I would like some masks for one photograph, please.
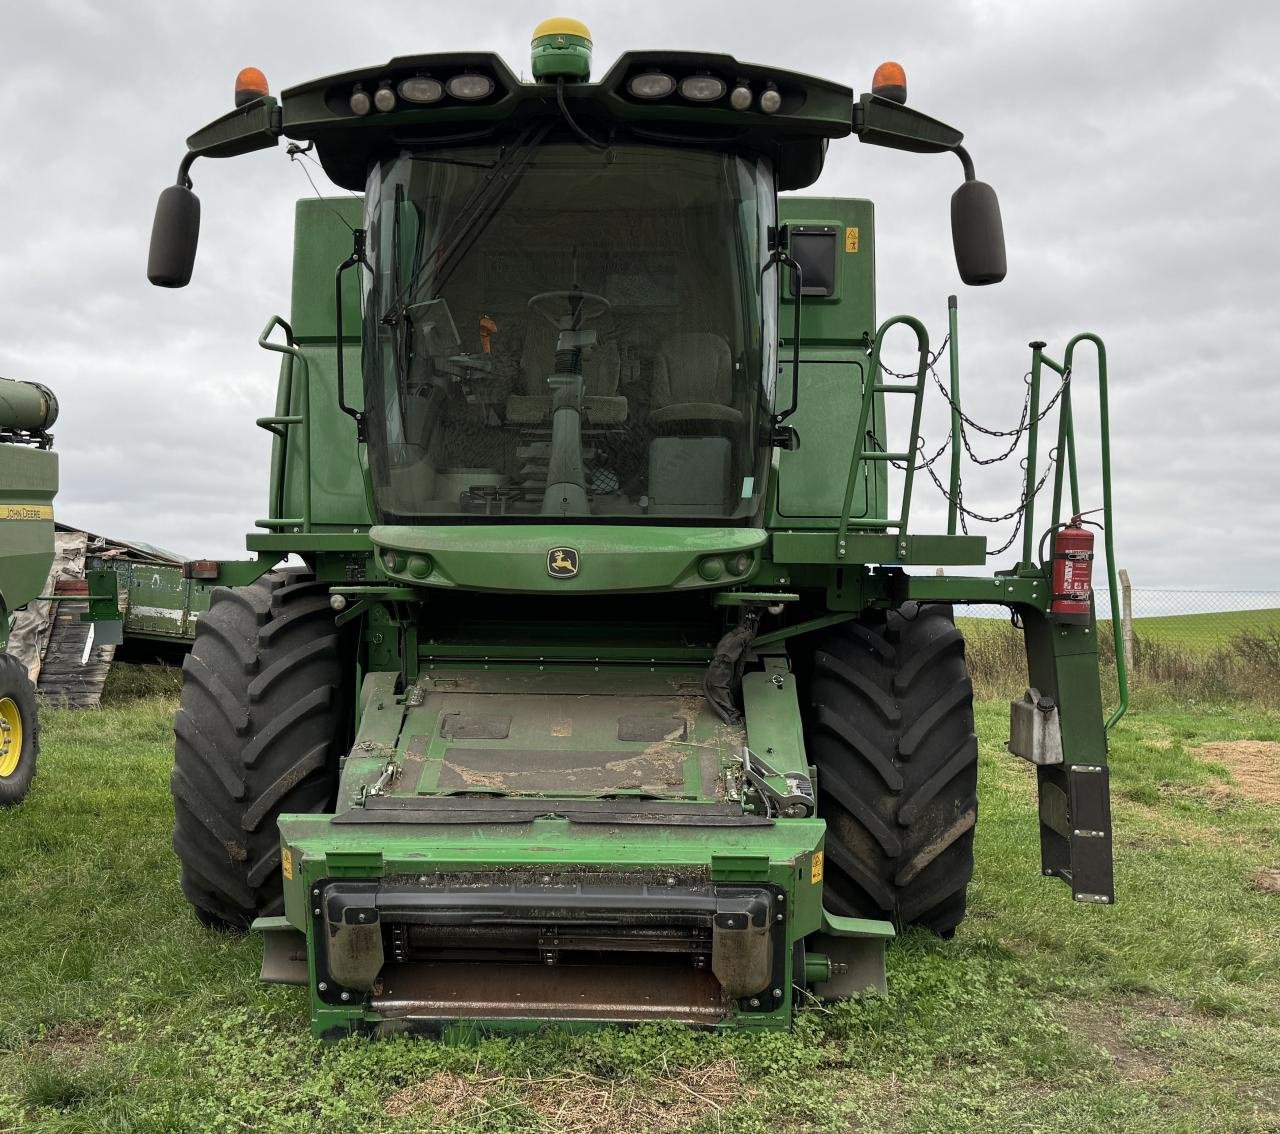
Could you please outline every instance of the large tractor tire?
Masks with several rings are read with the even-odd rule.
[[[282,813],[318,813],[330,808],[336,793],[339,755],[346,749],[350,702],[328,590],[301,570],[273,571],[247,587],[215,590],[208,612],[200,617],[192,650],[184,661],[180,704],[175,721],[176,747],[171,783],[175,807],[174,848],[181,862],[181,887],[200,921],[211,928],[245,930],[254,918],[284,913],[277,818]]]
[[[818,637],[810,664],[806,716],[808,745],[817,773],[818,807],[826,822],[824,902],[833,914],[890,919],[901,928],[917,924],[948,938],[963,920],[973,865],[973,838],[977,812],[977,743],[964,643],[949,606],[907,604],[897,611],[871,613],[859,621],[841,624]]]
[[[26,797],[35,774],[39,745],[39,725],[36,695],[25,666],[13,655],[0,651],[0,807],[20,803]]]

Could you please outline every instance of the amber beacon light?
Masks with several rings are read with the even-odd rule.
[[[872,93],[878,96],[904,105],[907,98],[907,86],[904,68],[898,62],[886,61],[878,66],[872,79]]]
[[[235,106],[240,107],[268,95],[269,89],[265,74],[256,67],[246,67],[239,72],[235,81],[234,96]]]

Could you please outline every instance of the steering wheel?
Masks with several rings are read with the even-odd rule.
[[[602,296],[592,293],[560,290],[541,293],[530,298],[527,305],[529,309],[541,315],[556,328],[560,330],[560,321],[566,313],[574,315],[578,328],[587,321],[600,317],[611,310],[611,303]],[[568,311],[553,312],[552,305],[568,304]]]

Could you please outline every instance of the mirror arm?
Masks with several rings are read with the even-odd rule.
[[[976,180],[975,168],[972,160],[966,149],[961,145],[956,145],[953,151],[960,160],[963,167],[965,181],[972,181]]]
[[[201,155],[197,152],[189,150],[184,156],[179,166],[176,184],[187,189],[193,189],[193,183],[189,175],[189,171],[195,159]]]

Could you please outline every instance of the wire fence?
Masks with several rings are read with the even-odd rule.
[[[1120,615],[1123,647],[1134,692],[1140,694],[1211,703],[1248,701],[1280,708],[1280,590],[1204,590],[1125,586],[1126,574],[1122,574]],[[1021,635],[1010,625],[1008,608],[981,606],[958,611],[969,645],[970,662],[978,692],[993,695],[1012,693],[1024,668]],[[1110,600],[1104,584],[1095,594],[1105,689],[1114,688],[1115,666]]]

